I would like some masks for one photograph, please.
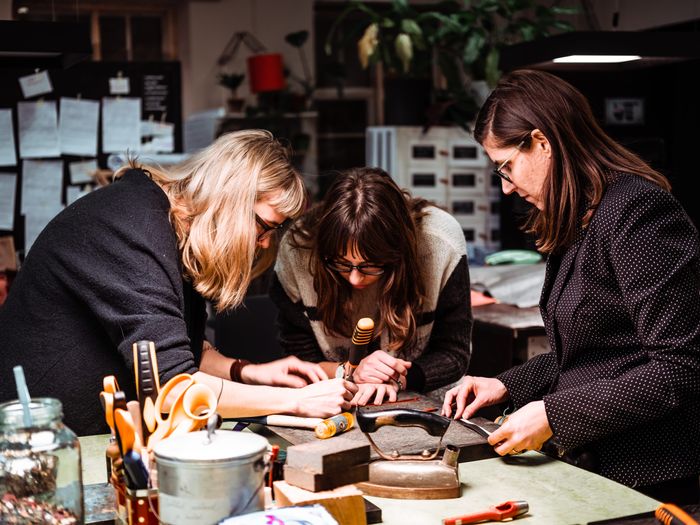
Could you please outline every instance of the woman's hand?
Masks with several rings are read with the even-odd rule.
[[[259,364],[248,364],[241,369],[241,377],[244,383],[251,384],[258,384],[274,386],[279,386],[299,388],[304,387],[311,383],[316,383],[329,378],[326,373],[319,364],[303,361],[294,356],[288,356],[288,357],[276,360],[269,363]]]
[[[387,396],[390,402],[393,402],[397,400],[398,390],[398,385],[394,383],[390,384],[363,383],[357,385],[358,389],[352,401],[352,404],[362,406],[369,404],[371,398],[374,396],[373,404],[380,405]]]
[[[385,383],[391,380],[395,381],[406,375],[407,371],[411,367],[411,362],[396,358],[381,350],[377,350],[362,360],[353,373],[353,378],[356,383]]]
[[[531,402],[508,416],[505,422],[488,438],[488,442],[494,446],[494,450],[500,455],[515,454],[528,450],[540,450],[542,446],[553,434],[547,418],[544,401]]]
[[[354,395],[357,391],[357,385],[339,378],[330,380],[318,382],[291,392],[296,398],[295,403],[297,408],[292,412],[296,415],[308,417],[320,417],[324,418],[336,415],[351,408],[351,401]]]
[[[453,417],[456,419],[463,417],[467,419],[471,417],[476,411],[483,407],[493,405],[507,400],[509,396],[504,384],[499,379],[471,376],[465,376],[463,382],[459,385],[449,390],[446,394],[441,413],[443,416],[450,417],[452,410],[452,406],[456,401],[456,410]]]

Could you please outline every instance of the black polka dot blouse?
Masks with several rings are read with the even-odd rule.
[[[586,452],[596,458],[598,473],[632,487],[696,475],[700,472],[700,266],[698,232],[674,196],[638,176],[619,174],[607,189],[587,228],[581,231],[572,246],[558,256],[549,256],[540,307],[552,350],[498,376],[506,386],[516,409],[534,400],[544,399],[547,416],[554,434],[553,441],[561,451]]]

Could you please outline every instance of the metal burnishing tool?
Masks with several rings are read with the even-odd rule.
[[[446,446],[442,459],[436,459],[441,449],[442,439],[450,424],[450,420],[432,413],[411,409],[393,409],[367,412],[358,408],[356,418],[359,427],[365,434],[372,447],[383,459],[369,463],[369,481],[357,484],[362,491],[369,495],[399,499],[435,499],[458,498],[461,494],[461,484],[459,479],[458,466],[459,448],[451,445]],[[401,455],[397,450],[387,454],[378,447],[370,435],[383,426],[420,427],[429,434],[439,438],[435,451],[431,453],[427,449],[421,455]]]

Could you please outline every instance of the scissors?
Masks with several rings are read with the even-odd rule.
[[[152,451],[155,444],[172,435],[182,434],[203,428],[206,424],[208,417],[217,410],[217,399],[215,394],[208,386],[196,383],[193,377],[189,374],[179,374],[168,381],[159,392],[152,413],[143,414],[144,419],[150,419],[145,423],[155,429],[148,439],[147,448]],[[167,418],[162,417],[163,405],[171,393],[173,398],[169,409]]]

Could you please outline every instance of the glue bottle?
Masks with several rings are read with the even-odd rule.
[[[315,428],[315,435],[320,439],[324,439],[329,438],[337,434],[344,432],[352,427],[354,423],[354,418],[352,414],[348,412],[345,412],[324,420],[317,424]]]

